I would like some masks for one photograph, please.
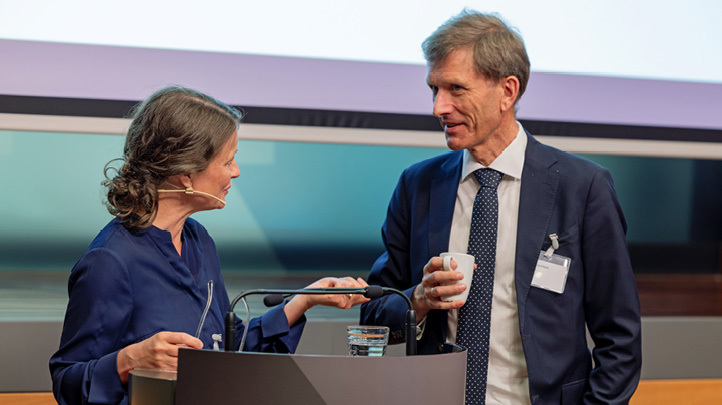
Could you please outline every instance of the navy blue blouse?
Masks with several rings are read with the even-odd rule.
[[[203,226],[189,217],[182,232],[182,256],[178,255],[169,232],[153,227],[139,231],[129,231],[115,218],[98,235],[72,270],[69,281],[69,299],[59,349],[49,360],[54,394],[59,404],[98,403],[127,403],[127,386],[120,382],[116,364],[117,353],[123,348],[148,338],[161,331],[184,332],[194,336],[207,303],[209,281],[213,282],[212,300],[200,336],[207,350],[213,347],[212,334],[224,334],[223,319],[230,303],[220,271],[220,266],[214,243]],[[251,321],[244,347],[245,351],[295,352],[305,323],[305,316],[290,328],[282,304]],[[244,324],[236,318],[236,345],[239,346]]]

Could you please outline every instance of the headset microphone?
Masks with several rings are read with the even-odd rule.
[[[198,194],[212,198],[220,202],[225,206],[227,202],[211,194],[193,189],[192,187],[187,187],[186,189],[172,190],[166,190],[162,189],[156,190],[160,193],[182,193],[191,195]]]

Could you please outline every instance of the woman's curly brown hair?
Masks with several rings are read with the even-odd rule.
[[[191,89],[179,87],[168,87],[158,91],[135,107],[124,147],[124,156],[107,163],[104,170],[106,180],[102,183],[107,189],[107,207],[110,213],[119,218],[128,229],[143,229],[151,225],[157,213],[158,205],[158,187],[172,175],[196,173],[205,170],[211,161],[235,133],[243,117],[239,111],[209,96]],[[119,169],[111,165],[117,161],[123,162]]]

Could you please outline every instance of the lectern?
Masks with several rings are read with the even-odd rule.
[[[223,352],[186,349],[180,349],[177,381],[172,382],[173,373],[156,374],[145,371],[132,371],[130,381],[130,401],[131,405],[158,404],[194,405],[201,404],[321,404],[366,405],[374,403],[428,403],[463,404],[465,391],[466,349],[455,345],[445,345],[445,353],[432,355],[367,357]],[[174,401],[168,390],[175,390]],[[147,399],[153,395],[152,403]]]

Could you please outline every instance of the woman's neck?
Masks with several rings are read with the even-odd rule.
[[[163,197],[158,200],[158,210],[153,225],[160,229],[168,231],[171,235],[172,241],[179,255],[181,255],[182,249],[182,241],[181,236],[186,219],[194,212],[188,211],[188,207],[180,203],[174,198],[167,198]]]

